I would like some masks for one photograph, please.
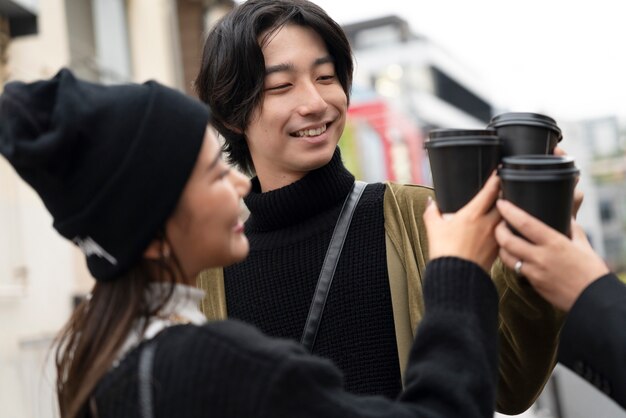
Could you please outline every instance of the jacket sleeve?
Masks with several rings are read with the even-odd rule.
[[[608,274],[595,281],[586,288],[573,306],[566,319],[561,336],[561,342],[559,350],[559,361],[592,384],[599,390],[616,401],[622,407],[626,409],[626,287],[614,274]]]
[[[532,288],[497,260],[492,269],[491,274],[499,295],[499,376],[496,407],[498,411],[507,414],[518,414],[529,408],[541,392],[555,365],[559,331],[564,315],[542,299]],[[420,321],[423,313],[422,298],[422,279],[428,256],[428,245],[426,231],[422,216],[426,206],[428,196],[435,197],[432,189],[420,186],[389,183],[385,195],[385,230],[399,255],[405,268],[411,322],[414,328]]]
[[[498,259],[492,267],[491,274],[500,296],[499,309],[499,370],[500,378],[498,383],[497,410],[506,414],[519,414],[528,409],[540,394],[549,378],[556,363],[556,356],[560,329],[565,315],[543,299],[525,279],[520,279]]]
[[[209,321],[216,320],[222,320],[227,318],[227,310],[224,286],[224,276],[222,268],[208,269],[200,273],[196,279],[196,286],[205,291],[205,296],[201,303],[201,309]]]

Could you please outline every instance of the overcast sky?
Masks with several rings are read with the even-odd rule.
[[[501,106],[520,111],[534,111],[546,113],[560,120],[572,120],[606,116],[616,114],[626,119],[626,23],[623,0],[527,0],[523,1],[489,0],[313,0],[327,11],[331,17],[342,24],[385,15],[396,14],[408,20],[413,30],[426,36],[441,46],[479,76],[494,100]]]

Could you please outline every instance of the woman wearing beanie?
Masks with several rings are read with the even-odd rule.
[[[231,320],[207,323],[198,306],[204,292],[192,286],[200,270],[240,262],[249,252],[239,215],[239,203],[250,187],[249,180],[222,162],[219,144],[208,125],[211,116],[201,103],[154,82],[137,85],[102,86],[78,80],[67,70],[60,71],[53,79],[29,84],[17,82],[7,84],[0,100],[0,152],[13,166],[19,175],[34,188],[51,214],[58,232],[81,248],[96,282],[89,300],[79,306],[58,337],[56,357],[58,398],[62,417],[440,417],[492,417],[495,400],[497,291],[486,272],[497,254],[493,231],[500,218],[493,207],[499,187],[493,177],[475,199],[452,218],[444,220],[433,204],[426,212],[432,260],[426,270],[424,289],[425,314],[412,349],[403,392],[397,400],[352,395],[343,390],[341,373],[328,361],[309,355],[295,342],[271,339],[248,325]]]

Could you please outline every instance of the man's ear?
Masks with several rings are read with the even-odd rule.
[[[148,247],[144,250],[143,257],[147,259],[156,261],[164,258],[168,258],[170,254],[170,249],[168,244],[161,239],[153,239],[150,243]]]

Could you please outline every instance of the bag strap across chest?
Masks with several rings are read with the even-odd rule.
[[[326,302],[330,289],[336,268],[348,231],[353,215],[359,200],[366,186],[366,182],[356,181],[351,192],[346,199],[344,203],[328,247],[310,307],[301,340],[302,345],[310,351],[312,351],[314,345]]]

